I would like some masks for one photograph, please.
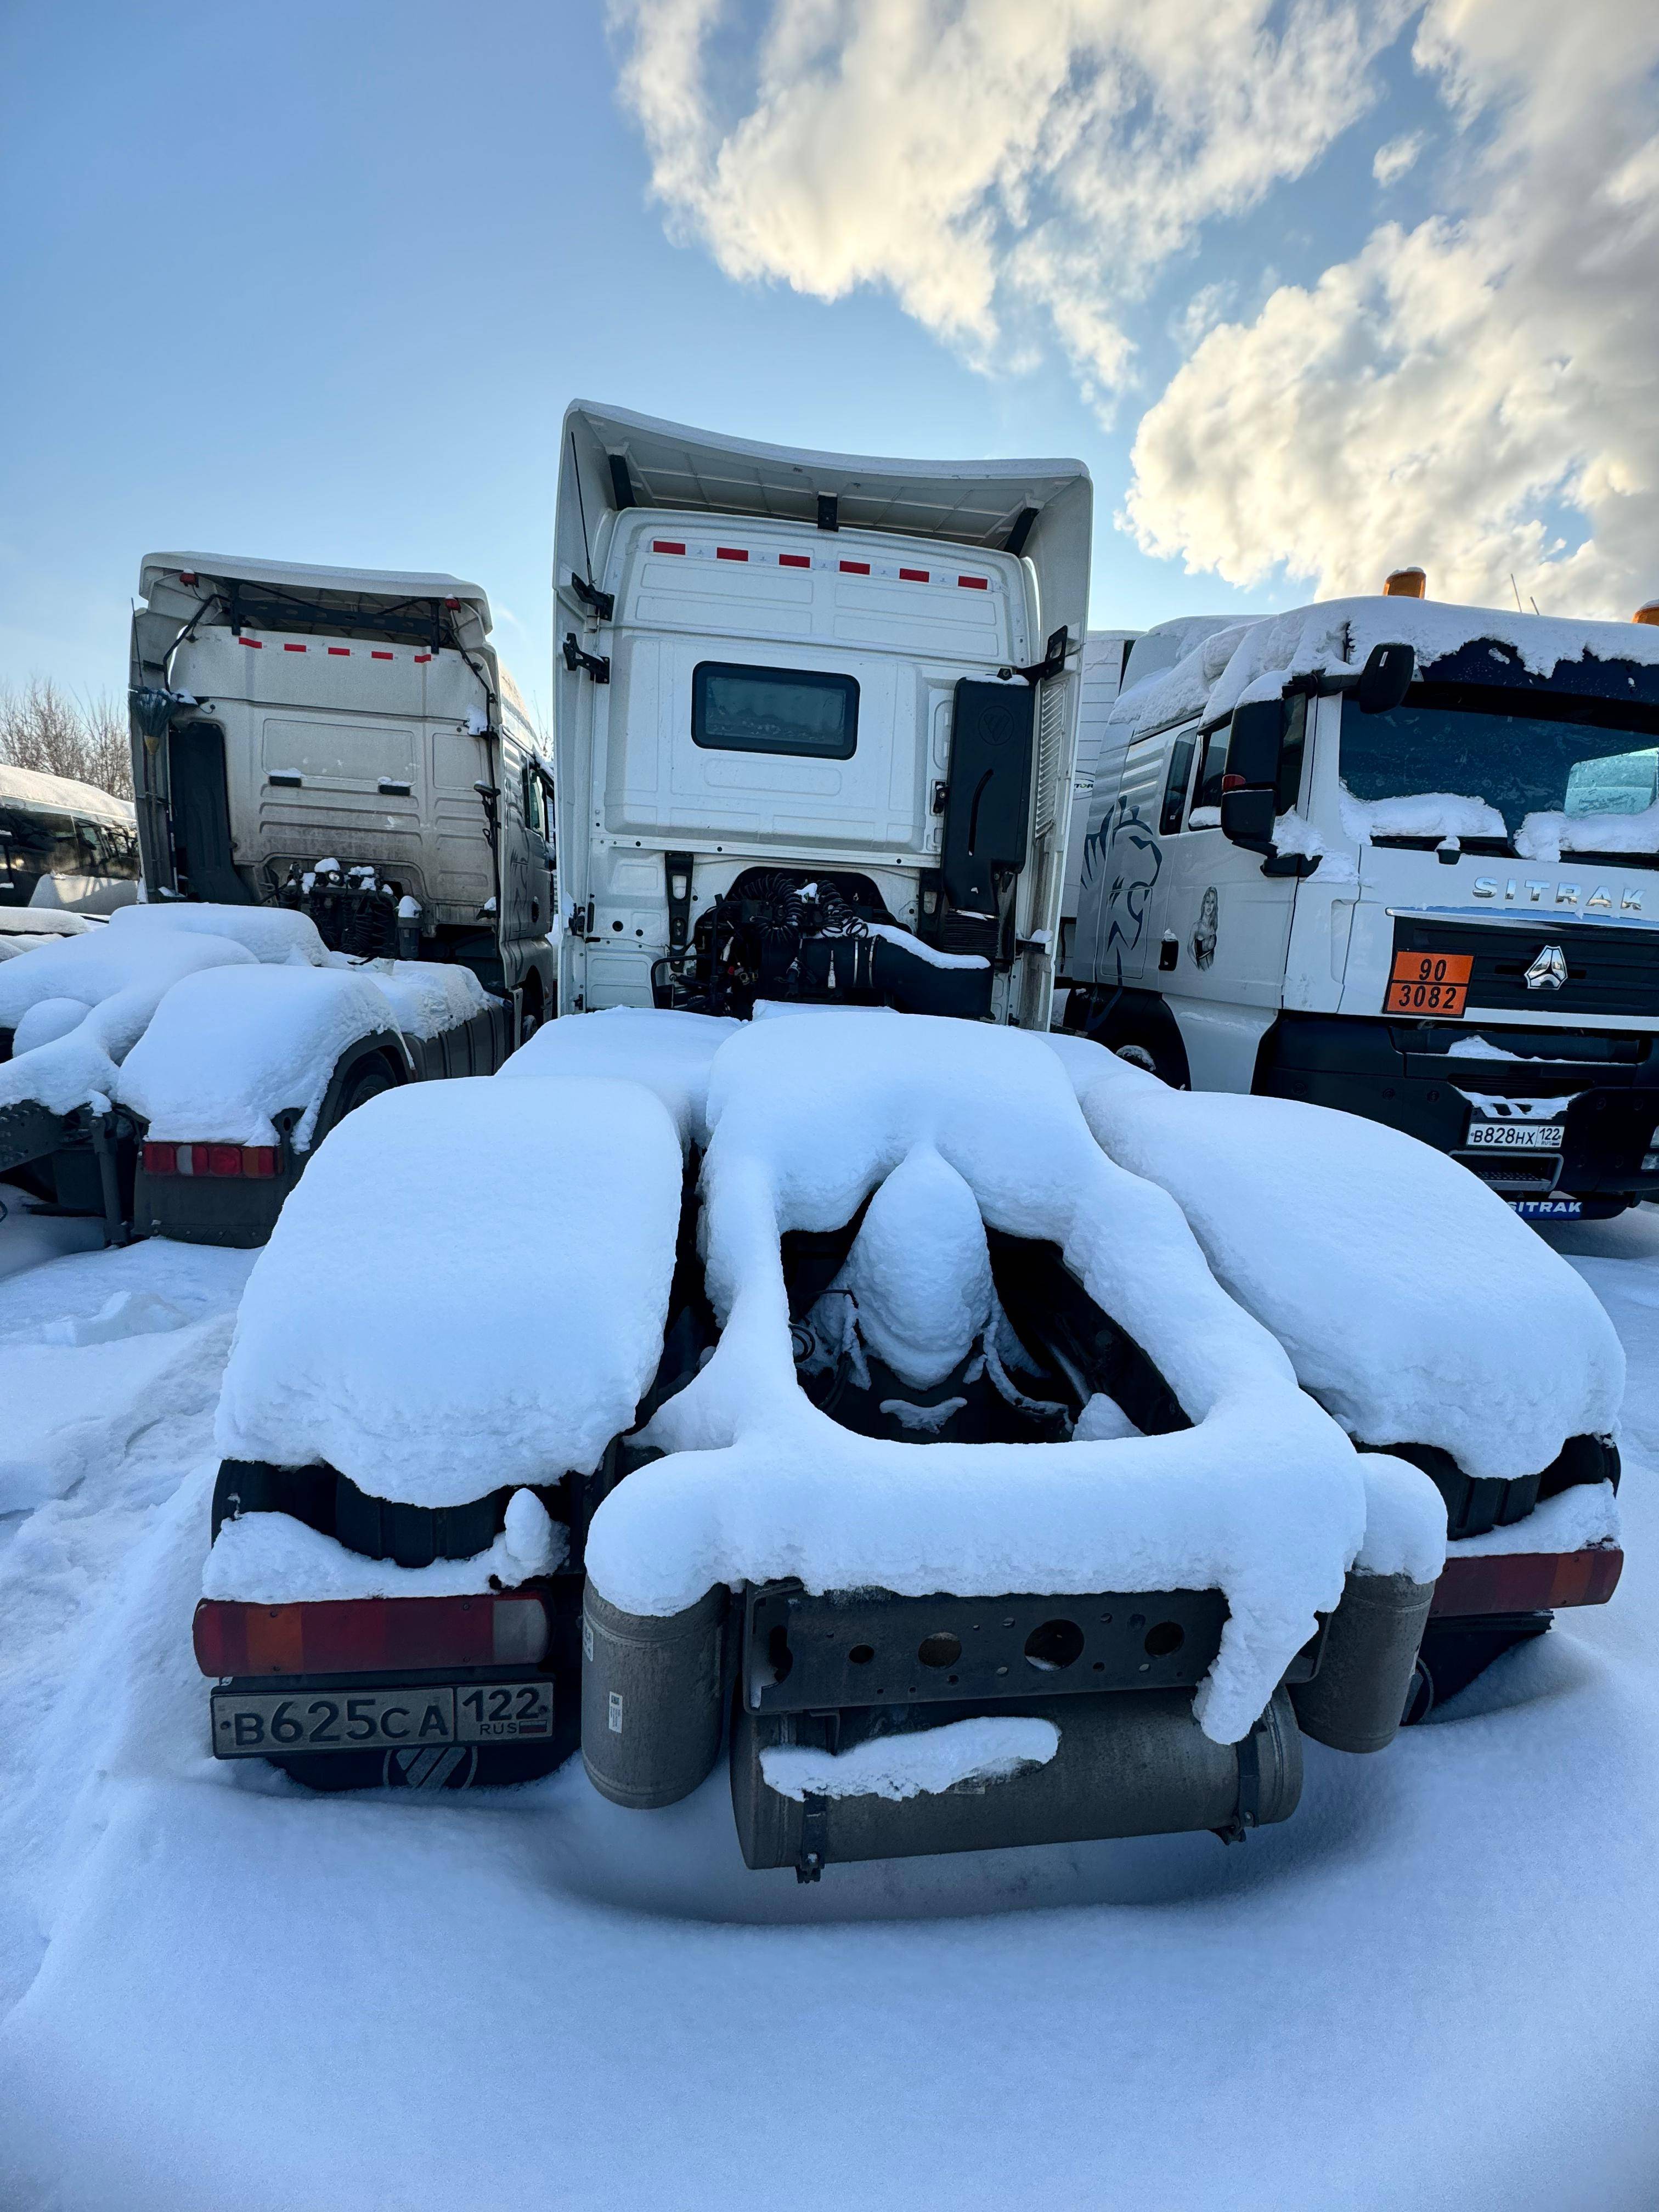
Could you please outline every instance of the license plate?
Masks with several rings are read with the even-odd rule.
[[[1385,1012],[1455,1015],[1463,1012],[1474,955],[1396,951],[1384,1006]]]
[[[1530,1151],[1559,1151],[1565,1127],[1561,1121],[1476,1121],[1471,1123],[1465,1142],[1465,1149]]]
[[[547,1740],[552,1731],[553,1700],[550,1680],[522,1682],[373,1689],[315,1688],[289,1693],[218,1690],[210,1694],[212,1748],[216,1757],[273,1757],[286,1753],[418,1747],[435,1745]]]

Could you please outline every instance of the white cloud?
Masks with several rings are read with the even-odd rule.
[[[830,301],[862,284],[886,286],[926,325],[981,362],[1029,349],[1034,306],[1103,408],[1131,373],[1123,311],[1210,218],[1247,210],[1279,181],[1302,174],[1376,96],[1371,60],[1407,21],[1414,0],[769,0],[735,11],[719,0],[613,0],[612,20],[626,46],[623,94],[644,127],[655,191],[681,234],[700,238],[730,276],[775,280]]]
[[[1468,167],[1462,216],[1377,230],[1354,258],[1329,268],[1313,288],[1280,287],[1247,326],[1222,325],[1206,337],[1139,425],[1124,519],[1145,549],[1249,586],[1282,564],[1324,591],[1375,590],[1386,568],[1409,559],[1424,564],[1435,597],[1508,601],[1510,571],[1546,610],[1624,615],[1659,581],[1659,421],[1652,382],[1659,349],[1659,140],[1652,134],[1659,10],[1632,0],[1432,0],[1413,50],[1462,125],[1490,136]]]
[[[1373,158],[1372,173],[1376,182],[1386,189],[1398,181],[1414,166],[1424,143],[1424,133],[1418,131],[1390,140],[1378,148]]]

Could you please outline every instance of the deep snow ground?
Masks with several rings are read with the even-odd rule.
[[[215,1765],[189,1640],[212,1483],[211,1410],[246,1257],[155,1244],[6,1266],[21,1228],[0,1223],[0,2207],[86,2212],[309,2212],[309,2207],[722,2206],[763,2198],[802,2207],[1578,2207],[1636,2212],[1659,2203],[1659,1212],[1553,1235],[1609,1307],[1632,1359],[1624,1430],[1627,1568],[1612,1606],[1572,1617],[1376,1759],[1309,1747],[1304,1804],[1291,1822],[1230,1851],[1206,1836],[830,1871],[816,1889],[741,1867],[720,1771],[689,1805],[645,1816],[605,1806],[572,1765],[544,1784],[488,1796],[312,1799],[264,1770]]]

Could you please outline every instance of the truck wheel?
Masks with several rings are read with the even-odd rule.
[[[385,1060],[378,1055],[364,1062],[350,1078],[345,1088],[333,1127],[371,1098],[395,1086],[395,1080]]]
[[[1486,1671],[1503,1654],[1547,1632],[1551,1618],[1546,1615],[1523,1625],[1512,1624],[1503,1627],[1431,1622],[1424,1636],[1402,1723],[1407,1727],[1427,1718]]]

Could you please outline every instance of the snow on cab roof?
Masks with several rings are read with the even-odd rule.
[[[289,562],[270,559],[190,551],[147,553],[141,563],[139,593],[148,601],[165,578],[195,573],[216,579],[397,598],[456,599],[477,609],[486,631],[492,626],[489,605],[483,587],[445,573],[384,571]]]
[[[1659,626],[1555,617],[1394,597],[1368,596],[1340,599],[1229,624],[1207,617],[1160,626],[1136,646],[1129,672],[1135,678],[1120,696],[1108,720],[1148,732],[1195,716],[1218,722],[1243,701],[1280,696],[1294,678],[1358,672],[1377,644],[1406,643],[1414,647],[1419,672],[1447,680],[1519,684],[1559,681],[1568,690],[1659,703]],[[1167,635],[1176,635],[1180,657],[1160,665],[1147,650]]]
[[[52,811],[83,814],[136,826],[136,810],[132,802],[117,797],[90,784],[44,772],[0,763],[0,799]]]
[[[566,411],[565,443],[579,430],[611,462],[625,467],[629,497],[620,502],[817,523],[821,496],[838,501],[840,526],[944,538],[1000,550],[1025,510],[1039,512],[1071,487],[1091,482],[1085,463],[1071,459],[919,460],[841,454],[780,447],[696,428],[578,399]]]

